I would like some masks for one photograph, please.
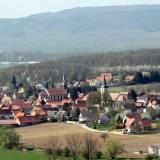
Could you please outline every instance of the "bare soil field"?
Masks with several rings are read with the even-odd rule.
[[[65,135],[70,134],[77,133],[81,134],[89,131],[77,125],[64,123],[45,123],[47,124],[43,124],[25,127],[17,128],[16,131],[20,134],[22,138],[22,142],[29,144],[41,146],[45,143],[48,137],[52,136],[56,136],[61,138],[63,142],[63,140]],[[116,140],[125,145],[125,147],[126,151],[131,153],[139,151],[143,151],[146,152],[149,145],[160,145],[160,133],[155,134],[141,135],[124,135],[114,134],[108,133],[110,139]],[[101,133],[96,133],[99,134]]]
[[[16,128],[16,130],[21,137],[21,139],[22,143],[26,143],[26,144],[38,146],[38,147],[45,146],[45,145],[48,140],[48,138],[52,136],[59,137],[62,141],[63,142],[65,136],[69,134],[73,134],[76,133],[80,134],[85,133],[88,131],[79,126],[71,124],[65,123],[44,123],[46,124],[42,124],[30,126],[24,127]]]

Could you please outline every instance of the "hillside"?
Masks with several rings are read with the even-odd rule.
[[[16,19],[0,19],[0,48],[1,52],[30,52],[34,52],[53,53],[53,55],[66,54],[72,54],[76,55],[81,53],[100,53],[115,50],[113,51],[122,50],[144,48],[160,48],[160,23],[159,19],[160,15],[160,5],[141,5],[139,6],[123,6],[109,7],[77,8],[63,11],[55,13],[48,13],[33,15],[28,17]]]

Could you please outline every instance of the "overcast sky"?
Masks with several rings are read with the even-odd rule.
[[[0,18],[14,18],[27,16],[33,14],[47,12],[53,12],[60,11],[66,9],[78,7],[93,6],[99,6],[118,5],[122,5],[141,4],[160,4],[160,0],[0,0]]]

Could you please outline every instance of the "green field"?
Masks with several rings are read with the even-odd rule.
[[[31,152],[30,153],[28,152],[14,151],[4,150],[0,150],[0,160],[47,160],[46,156],[45,155],[41,153]]]
[[[26,152],[11,150],[4,150],[0,149],[0,160],[48,160],[48,159],[44,153],[32,152]],[[61,156],[63,157],[58,157],[57,160],[70,160],[74,158],[70,157],[67,157]],[[79,160],[83,160],[85,159],[81,157],[80,159],[79,157]],[[104,160],[107,158],[103,158],[100,160]],[[137,159],[129,159],[132,160],[139,160]],[[122,158],[120,159],[118,160],[125,160]],[[94,160],[96,160],[95,158]]]

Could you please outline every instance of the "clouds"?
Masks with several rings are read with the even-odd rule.
[[[8,18],[21,17],[37,13],[44,12],[54,12],[59,11],[65,9],[77,7],[94,6],[99,6],[114,5],[118,5],[137,4],[156,4],[160,3],[160,0],[0,0],[0,17],[4,18]]]

